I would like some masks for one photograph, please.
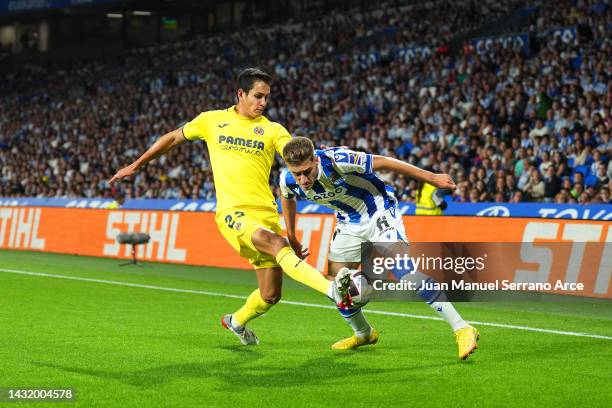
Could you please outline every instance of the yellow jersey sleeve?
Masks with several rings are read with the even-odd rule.
[[[275,137],[273,143],[274,143],[274,147],[276,151],[282,158],[282,152],[285,145],[291,138],[290,134],[285,127],[277,123],[277,129]]]
[[[183,133],[186,139],[191,141],[193,140],[200,139],[206,141],[208,134],[208,130],[210,115],[211,112],[203,112],[195,118],[183,126]]]

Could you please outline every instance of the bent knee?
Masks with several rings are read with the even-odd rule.
[[[253,242],[258,250],[275,256],[281,249],[285,247],[290,245],[287,239],[284,237],[271,231],[265,229],[261,229],[255,233],[252,238]]]
[[[273,305],[278,303],[281,299],[281,294],[279,291],[278,293],[274,292],[275,293],[262,294],[261,296],[263,300],[265,303]]]
[[[281,249],[285,247],[290,246],[289,241],[284,237],[276,234],[271,237],[271,243],[273,247],[277,252],[281,250]]]

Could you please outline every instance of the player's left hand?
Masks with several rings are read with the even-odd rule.
[[[289,237],[288,239],[290,244],[292,248],[296,254],[300,259],[304,259],[310,255],[308,248],[303,248],[301,243],[297,238],[293,237]]]
[[[436,187],[440,189],[449,189],[453,190],[457,187],[455,183],[452,179],[450,175],[446,174],[434,174],[430,183],[431,184]]]

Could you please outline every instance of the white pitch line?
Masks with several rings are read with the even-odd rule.
[[[51,274],[11,269],[0,268],[0,272],[43,277],[108,284],[113,285],[150,289],[171,292],[196,294],[210,296],[240,299],[245,300],[247,296],[236,295],[205,291],[174,288],[126,282],[62,275]],[[612,340],[612,336],[599,335],[595,334],[547,329],[525,326],[496,323],[490,322],[468,321],[468,322],[476,325],[536,332],[569,336],[593,338],[597,339]],[[437,317],[368,309],[367,314],[374,314],[418,319],[435,320],[443,320]],[[335,310],[336,306],[293,301],[288,301],[282,300],[281,303],[291,305],[324,309],[330,309]]]

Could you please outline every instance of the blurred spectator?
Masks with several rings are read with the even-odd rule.
[[[204,110],[226,108],[234,103],[232,78],[240,67],[266,61],[261,67],[277,75],[266,116],[285,125],[292,133],[310,136],[316,144],[346,145],[356,149],[390,155],[422,167],[431,166],[435,172],[448,172],[457,182],[454,201],[506,201],[605,202],[612,177],[610,59],[610,7],[597,7],[596,1],[535,2],[539,9],[529,23],[540,51],[530,56],[508,43],[480,52],[467,41],[457,55],[448,47],[454,35],[471,31],[529,4],[525,1],[435,1],[390,7],[381,12],[362,10],[353,15],[330,14],[301,22],[294,27],[276,26],[261,32],[246,31],[191,38],[183,41],[127,51],[122,57],[41,66],[24,65],[0,79],[0,197],[113,197],[106,183],[114,171],[134,159],[161,134],[181,125]],[[215,198],[208,154],[202,143],[182,145],[176,151],[149,164],[132,182],[121,185],[126,198]],[[578,22],[593,31],[591,38],[560,39],[548,29]],[[414,201],[418,187],[414,180],[392,179],[399,199]],[[271,183],[276,189],[280,159],[271,172]],[[263,50],[256,45],[271,44]]]
[[[552,202],[554,198],[558,193],[561,188],[561,181],[555,172],[554,167],[550,166],[547,170],[544,179],[544,200],[548,202]]]

